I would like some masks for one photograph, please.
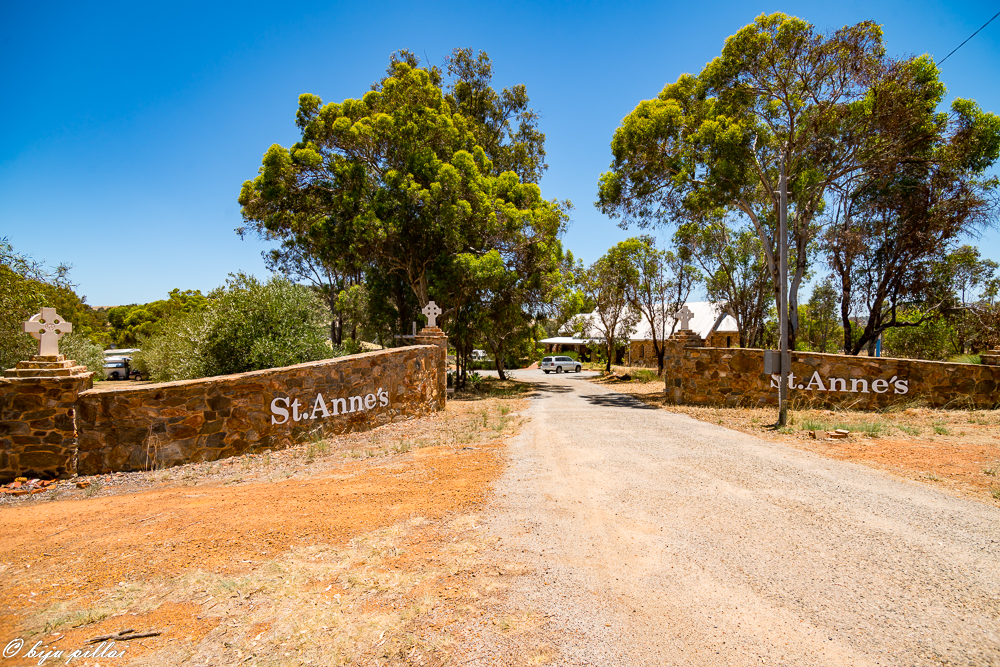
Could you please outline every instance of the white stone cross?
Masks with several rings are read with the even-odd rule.
[[[427,305],[421,311],[428,319],[428,327],[436,327],[436,319],[443,311],[436,305],[435,301],[429,301]]]
[[[690,310],[686,304],[681,309],[674,314],[674,318],[680,322],[680,330],[690,330],[690,320],[694,318],[694,313]]]
[[[59,317],[54,308],[41,308],[40,313],[34,315],[22,324],[23,331],[32,335],[35,339],[40,341],[39,346],[39,356],[58,356],[58,342],[64,335],[72,331],[72,325]]]

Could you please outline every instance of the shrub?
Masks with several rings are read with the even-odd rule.
[[[636,369],[630,369],[629,371],[632,376],[633,380],[640,382],[651,382],[659,380],[660,378],[656,370],[641,368]]]
[[[947,361],[954,363],[977,364],[982,364],[982,357],[978,354],[964,354],[951,357]]]
[[[332,348],[327,337],[328,328],[323,305],[309,289],[277,275],[263,284],[252,276],[240,273],[230,277],[226,286],[211,293],[208,307],[204,310],[176,317],[165,323],[161,332],[141,342],[143,351],[136,355],[136,367],[149,373],[152,380],[163,381],[238,373],[297,364],[347,354],[345,347]]]
[[[142,351],[136,354],[133,360],[133,366],[152,380],[160,382],[203,377],[207,375],[204,350],[210,327],[210,314],[207,310],[178,316],[166,321],[159,333],[141,341]]]
[[[60,340],[59,353],[65,355],[66,359],[75,361],[79,365],[84,365],[95,374],[93,380],[104,380],[104,352],[100,345],[94,342],[84,334],[74,332],[65,336]]]

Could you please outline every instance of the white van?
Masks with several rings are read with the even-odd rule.
[[[131,368],[132,355],[140,351],[140,349],[134,348],[126,349],[111,349],[105,351],[104,371],[105,379],[114,381],[131,379],[136,380],[143,380],[141,372]]]

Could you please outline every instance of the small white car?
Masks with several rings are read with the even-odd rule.
[[[582,367],[580,363],[567,356],[556,356],[552,357],[544,357],[539,367],[547,374],[553,370],[557,373],[568,372],[572,370],[576,372],[580,372]]]

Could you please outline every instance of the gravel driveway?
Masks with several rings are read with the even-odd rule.
[[[587,374],[544,375],[539,371],[516,371],[516,378],[538,383],[539,393],[524,416],[531,419],[510,446],[511,463],[498,486],[486,528],[500,539],[495,559],[528,573],[509,579],[509,606],[534,610],[553,649],[554,664],[619,665],[1000,665],[1000,512],[994,507],[959,499],[852,464],[839,462],[647,406],[627,396],[586,381]],[[469,647],[465,664],[493,664],[513,647]]]

